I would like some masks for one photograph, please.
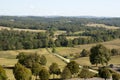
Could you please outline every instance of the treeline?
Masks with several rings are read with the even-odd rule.
[[[11,29],[12,30],[0,30],[0,50],[10,50],[27,49],[34,49],[38,48],[53,47],[73,47],[75,45],[86,44],[100,42],[108,41],[113,39],[120,38],[120,31],[118,30],[113,30],[115,31],[109,30],[96,30],[86,31],[80,34],[77,35],[84,36],[88,37],[86,38],[81,38],[81,37],[73,39],[74,40],[68,39],[67,40],[67,35],[65,34],[59,35],[56,37],[54,37],[54,33],[53,31],[39,32],[33,32],[19,31],[15,31]],[[55,38],[57,39],[54,39]]]
[[[32,49],[46,47],[48,46],[48,38],[46,34],[47,33],[41,33],[43,32],[39,33],[35,33],[31,32],[20,31],[6,30],[1,30],[0,33],[0,50],[10,50],[25,49]]]
[[[108,25],[115,26],[119,27],[120,25],[120,18],[91,18],[75,17],[38,17],[28,16],[24,17],[10,16],[0,16],[0,26],[10,27],[13,28],[13,27],[15,28],[32,29],[43,29],[47,30],[49,26],[50,28],[51,26],[59,30],[65,30],[69,32],[69,31],[73,32],[81,30],[85,30],[83,29],[87,28],[85,29],[89,28],[85,26],[86,24],[91,23],[100,23]]]

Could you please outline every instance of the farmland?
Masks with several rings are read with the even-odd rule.
[[[18,61],[19,60],[15,57],[20,53],[28,54],[32,54],[36,53],[40,55],[44,55],[47,60],[47,61],[46,65],[42,65],[39,61],[38,63],[47,69],[50,74],[49,67],[50,67],[52,63],[57,63],[60,69],[59,70],[63,71],[63,70],[68,63],[61,59],[62,58],[73,61],[75,61],[75,64],[77,64],[80,70],[80,65],[84,66],[85,65],[89,66],[90,67],[92,66],[89,59],[89,55],[86,57],[81,57],[80,54],[83,49],[85,49],[88,51],[94,46],[98,45],[96,44],[101,44],[110,50],[114,49],[119,50],[120,48],[120,33],[119,31],[120,27],[118,22],[116,25],[110,21],[98,19],[94,19],[66,18],[39,18],[36,21],[36,18],[30,18],[28,17],[23,20],[18,18],[11,21],[11,17],[8,17],[8,20],[4,19],[0,19],[0,46],[0,65],[4,67],[6,71],[9,80],[15,80],[12,70],[12,69],[8,69],[9,66],[9,68],[14,67],[14,66]],[[116,55],[111,57],[111,60],[107,63],[110,64],[119,65],[120,63],[120,55]],[[58,73],[57,78],[61,78],[59,72]],[[23,67],[31,68],[29,67],[28,67],[21,63]],[[115,21],[117,20],[115,19],[111,19],[111,20]],[[49,79],[52,79],[51,75]],[[33,67],[33,63],[32,63],[32,67]],[[30,62],[34,62],[35,61],[32,61]],[[102,23],[100,22],[103,21]]]

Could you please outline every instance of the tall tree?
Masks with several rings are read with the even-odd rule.
[[[103,67],[99,69],[99,75],[100,77],[105,79],[105,80],[110,78],[111,77],[111,73],[110,73],[109,69],[108,69],[104,67]]]
[[[39,76],[40,80],[49,80],[49,75],[50,77],[49,71],[47,69],[43,68],[39,73]]]
[[[93,47],[92,47],[90,51],[91,51],[90,57],[89,57],[91,64],[96,64],[96,67],[99,63],[100,64],[104,65],[105,62],[106,64],[107,65],[110,59],[110,57],[111,55],[109,50],[104,46],[100,44],[97,45]]]
[[[71,74],[75,76],[79,71],[79,64],[74,61],[70,61],[72,62],[68,63],[66,67],[70,70]]]
[[[70,68],[65,67],[61,74],[61,78],[63,79],[67,79],[71,78],[72,75],[69,69]]]
[[[31,80],[31,78],[32,74],[30,70],[26,68],[19,63],[17,63],[14,68],[13,71],[14,75],[16,79],[17,80]]]
[[[49,68],[50,72],[50,74],[53,74],[53,80],[55,77],[55,73],[56,75],[60,73],[60,69],[57,63],[52,63]]]
[[[36,80],[37,80],[37,75],[38,77],[40,70],[41,72],[42,66],[38,63],[33,63],[31,71],[32,71],[32,74],[36,76]]]

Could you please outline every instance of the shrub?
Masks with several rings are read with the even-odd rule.
[[[113,80],[120,80],[120,74],[116,73],[113,73],[112,76]]]

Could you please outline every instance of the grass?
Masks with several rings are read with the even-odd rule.
[[[120,29],[120,27],[113,26],[109,26],[104,24],[99,24],[91,23],[93,24],[88,24],[85,26],[94,27],[102,27],[108,29]]]
[[[84,49],[90,50],[91,47],[96,45],[97,44],[102,44],[108,48],[109,49],[114,49],[112,48],[119,49],[120,49],[120,39],[115,39],[115,40],[104,42],[97,43],[91,44],[78,45],[74,47],[57,47],[56,50],[59,54],[63,55],[67,55],[74,54],[72,55],[77,54],[78,54]]]
[[[91,64],[89,60],[89,57],[81,57],[83,58],[79,58],[75,60],[75,61],[81,65],[86,65],[91,66]],[[120,56],[112,56],[110,62],[109,60],[109,64],[116,64],[116,65],[120,64]]]
[[[27,54],[36,53],[41,54],[39,55],[43,55],[47,58],[47,62],[46,66],[48,69],[50,65],[54,62],[56,62],[62,70],[63,68],[66,64],[60,59],[53,55],[49,53],[48,52],[45,48],[39,48],[41,49],[37,49],[25,50],[12,50],[4,51],[0,51],[0,65],[9,66],[11,66],[12,64],[12,66],[16,64],[17,63],[17,59],[14,58],[16,58],[16,54],[17,55],[21,52],[23,52]],[[11,69],[5,69],[9,80],[15,80],[14,77],[14,76]]]
[[[22,29],[16,28],[12,28],[12,30],[19,31],[23,31],[36,32],[45,32],[47,30],[39,30],[27,29]],[[0,26],[0,30],[4,29],[11,30],[11,28],[9,27]]]
[[[67,39],[71,39],[72,40],[76,38],[87,38],[91,36],[66,36]]]

